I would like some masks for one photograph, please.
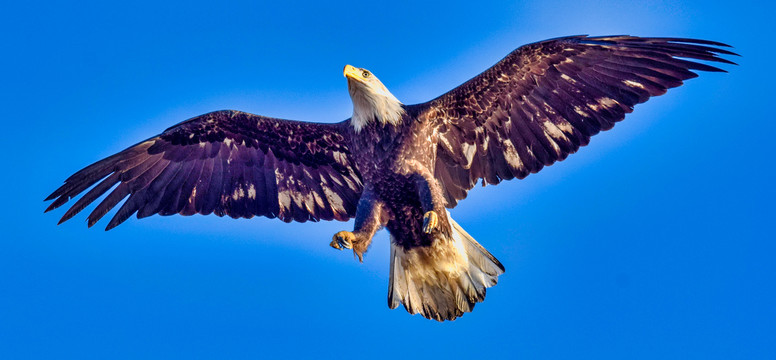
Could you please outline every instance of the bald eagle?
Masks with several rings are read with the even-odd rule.
[[[271,118],[232,110],[217,111],[194,117],[82,169],[65,180],[45,201],[54,200],[45,211],[56,209],[88,189],[61,217],[61,224],[107,193],[87,217],[89,228],[123,201],[105,229],[110,230],[136,213],[139,219],[155,214],[174,215],[213,214],[235,218],[264,216],[284,221],[355,220],[354,230],[336,232],[330,245],[337,249],[351,249],[361,262],[375,232],[384,227],[390,232],[389,308],[403,305],[408,312],[440,321],[452,320],[472,310],[505,270],[501,263],[450,217],[449,212],[476,183],[497,184],[504,180],[521,179],[574,153],[600,131],[610,129],[637,105],[698,75],[692,70],[720,72],[725,70],[692,60],[735,64],[719,55],[734,55],[721,43],[696,39],[617,36],[591,37],[582,35],[552,39],[519,47],[492,67],[454,89],[430,101],[413,105],[402,104],[370,71],[348,65],[343,68],[353,105],[353,117],[338,123],[312,123]]]

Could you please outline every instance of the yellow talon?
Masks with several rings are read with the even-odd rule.
[[[343,248],[351,249],[353,245],[353,241],[355,240],[355,236],[352,232],[344,231],[340,231],[333,236],[333,239],[330,244],[331,247],[340,250],[345,249]]]
[[[429,211],[424,214],[423,227],[423,233],[429,234],[438,227],[438,215],[433,211]]]

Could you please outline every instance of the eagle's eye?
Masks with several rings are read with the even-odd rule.
[[[364,71],[363,70],[362,75],[364,78],[368,78],[371,74],[367,71]]]

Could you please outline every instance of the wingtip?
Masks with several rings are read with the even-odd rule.
[[[71,208],[61,217],[57,225],[61,224],[69,220],[75,216],[78,212],[79,211],[74,211],[73,208]]]
[[[715,60],[715,61],[727,64],[734,65],[738,65],[738,64],[734,62],[720,57],[716,57]]]
[[[63,194],[67,193],[68,189],[70,188],[72,184],[69,184],[66,180],[62,185],[50,194],[43,200],[46,201],[50,201],[62,196]]]
[[[732,48],[734,46],[728,45],[730,44],[710,40],[690,38],[668,38],[672,41],[680,42],[695,43],[715,46]]]
[[[112,219],[107,225],[104,230],[105,232],[109,231],[119,225],[120,225],[121,222],[117,222]]]

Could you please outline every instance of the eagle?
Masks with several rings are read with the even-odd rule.
[[[289,222],[355,219],[353,231],[337,231],[329,245],[336,249],[350,249],[361,262],[376,232],[385,227],[390,234],[390,258],[388,304],[392,310],[402,304],[409,313],[440,321],[455,319],[472,310],[505,271],[504,266],[450,217],[449,209],[454,208],[479,181],[482,186],[516,178],[521,179],[567,157],[588,143],[593,134],[610,129],[637,105],[697,76],[696,71],[725,72],[709,63],[736,64],[721,55],[735,55],[726,44],[700,39],[578,35],[551,39],[519,47],[490,68],[448,92],[428,102],[405,106],[369,70],[348,65],[343,68],[354,109],[350,118],[338,123],[314,123],[273,118],[232,110],[215,111],[191,118],[76,172],[44,200],[53,201],[45,211],[53,210],[84,193],[64,214],[59,223],[67,221],[101,197],[87,218],[89,228],[121,203],[105,228],[109,231],[132,216],[213,214],[238,218],[263,216]]]

